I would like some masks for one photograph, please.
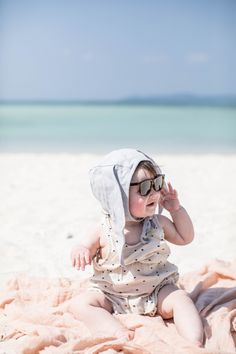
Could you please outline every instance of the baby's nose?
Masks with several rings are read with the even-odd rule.
[[[158,199],[160,198],[160,191],[155,191],[153,187],[152,188],[150,194],[150,196],[154,197],[153,196]]]

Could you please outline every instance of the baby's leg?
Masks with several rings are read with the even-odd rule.
[[[120,323],[112,314],[113,310],[111,302],[107,299],[103,293],[95,291],[86,291],[79,295],[69,302],[68,309],[75,317],[84,322],[90,331],[92,335],[99,335],[99,333],[103,335],[115,337],[120,338],[133,339],[134,335],[133,331],[129,330]]]
[[[158,295],[158,311],[162,318],[166,319],[173,318],[178,331],[182,336],[198,346],[202,346],[203,338],[203,328],[201,319],[197,310],[194,304],[190,298],[184,290],[179,289],[174,285],[165,285],[160,291]]]

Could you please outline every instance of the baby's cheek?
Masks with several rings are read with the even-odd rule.
[[[137,198],[132,205],[130,209],[132,215],[136,216],[137,217],[142,217],[143,215],[144,210],[145,208],[145,204],[142,202],[144,201],[139,199],[141,198]]]

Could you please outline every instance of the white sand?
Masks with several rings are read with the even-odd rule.
[[[0,154],[0,238],[1,242],[0,253],[0,285],[17,272],[25,272],[36,275],[77,277],[78,272],[71,267],[70,260],[71,246],[85,236],[88,226],[99,219],[100,213],[99,205],[90,192],[88,176],[88,170],[100,157],[99,155],[33,154]],[[196,269],[211,258],[218,258],[230,260],[236,257],[236,155],[163,155],[154,157],[161,166],[167,177],[178,190],[181,202],[185,206],[192,218],[195,228],[195,239],[193,243],[183,247],[171,245],[172,253],[170,260],[178,265],[181,273]],[[90,273],[89,269],[83,276]]]

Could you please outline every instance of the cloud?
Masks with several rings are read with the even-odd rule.
[[[205,63],[209,62],[209,57],[208,53],[204,52],[192,52],[187,55],[187,61],[193,63]]]

